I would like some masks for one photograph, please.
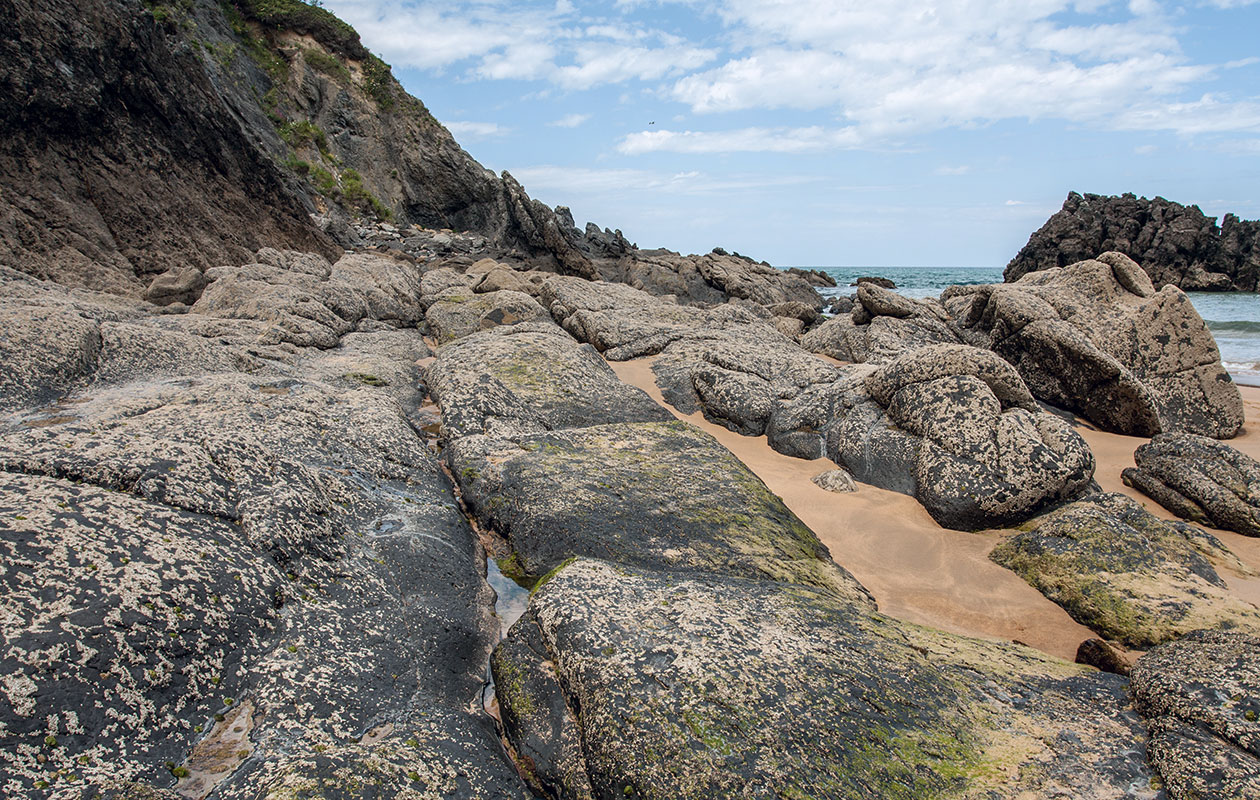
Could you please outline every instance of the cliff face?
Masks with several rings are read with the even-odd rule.
[[[1205,216],[1197,206],[1186,206],[1160,198],[1149,199],[1127,194],[1117,197],[1071,192],[1062,207],[1029,240],[1004,271],[1005,281],[1012,282],[1029,272],[1063,266],[1094,257],[1105,251],[1119,251],[1141,264],[1157,288],[1170,284],[1185,290],[1260,291],[1260,221],[1243,221],[1228,213],[1218,228],[1215,218]]]
[[[8,33],[0,47],[0,260],[27,273],[69,284],[135,296],[159,273],[174,267],[243,263],[262,245],[334,253],[354,236],[346,221],[361,216],[482,233],[501,247],[566,272],[591,275],[590,262],[573,248],[549,209],[532,200],[510,176],[496,177],[465,153],[419,102],[402,91],[385,64],[366,51],[354,31],[327,12],[292,0],[178,0],[166,4],[136,0],[16,0],[0,7],[0,24]]]

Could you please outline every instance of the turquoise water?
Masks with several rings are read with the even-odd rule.
[[[1198,312],[1204,318],[1217,341],[1223,365],[1241,383],[1260,384],[1260,294],[1192,292],[1187,294]],[[824,271],[836,279],[838,287],[821,289],[823,296],[854,293],[857,289],[849,285],[860,276],[877,276],[889,278],[897,284],[899,293],[912,298],[935,298],[949,285],[997,283],[1002,282],[1002,269],[989,267],[858,267],[811,267]]]

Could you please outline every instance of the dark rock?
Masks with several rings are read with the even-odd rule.
[[[1092,666],[1102,671],[1124,676],[1129,675],[1131,668],[1123,653],[1114,646],[1102,639],[1092,638],[1084,641],[1079,645],[1075,657],[1076,663]]]
[[[1095,460],[1083,440],[1061,419],[1038,408],[1014,368],[991,353],[961,345],[936,345],[917,350],[877,369],[868,366],[851,368],[840,380],[807,388],[775,408],[766,429],[771,446],[782,452],[804,458],[828,457],[851,472],[858,481],[915,496],[942,526],[964,529],[996,527],[1024,520],[1047,506],[1079,495],[1090,486]]]
[[[1163,776],[1171,797],[1181,800],[1206,797],[1241,798],[1253,796],[1260,772],[1260,638],[1252,631],[1195,631],[1177,641],[1158,647],[1139,659],[1132,672],[1132,692],[1136,709],[1147,718],[1151,729],[1151,760]]]
[[[880,288],[891,290],[898,288],[892,280],[883,277],[875,276],[863,276],[858,278],[849,286],[856,286],[860,288],[863,285],[871,285]]]
[[[683,422],[600,425],[517,437],[513,441],[470,435],[452,442],[445,451],[452,472],[460,482],[465,502],[481,524],[507,537],[525,575],[537,578],[573,556],[597,556],[620,563],[682,572],[716,572],[813,586],[846,598],[867,598],[865,591],[847,572],[836,566],[814,534],[740,461],[708,435]]]
[[[1109,431],[1149,437],[1161,432],[1182,431],[1222,438],[1236,436],[1243,423],[1242,399],[1221,364],[1214,339],[1184,293],[1168,285],[1157,293],[1137,265],[1120,253],[1105,253],[1096,259],[1028,274],[1015,283],[986,286],[952,287],[943,294],[945,304],[970,343],[991,349],[1015,365],[1036,397],[1050,404],[1076,412]]]
[[[535,590],[528,613],[514,626],[494,657],[496,685],[503,685],[509,739],[544,767],[538,774],[548,791],[562,797],[734,798],[752,796],[893,797],[912,789],[923,796],[1123,796],[1136,789],[1151,792],[1151,769],[1144,763],[1140,724],[1126,712],[1125,682],[1118,677],[1043,659],[1024,647],[950,636],[875,614],[868,607],[809,588],[743,580],[720,574],[651,571],[580,559]]]
[[[1067,266],[1106,251],[1118,251],[1139,263],[1158,289],[1170,284],[1185,290],[1260,291],[1260,221],[1242,221],[1228,213],[1220,228],[1195,205],[1185,206],[1157,197],[1151,200],[1128,194],[1116,197],[1070,192],[1062,208],[1040,228],[1004,270],[1004,280],[1011,282],[1033,271]]]
[[[1134,456],[1136,467],[1125,469],[1122,474],[1125,484],[1137,488],[1177,515],[1196,523],[1233,531],[1249,536],[1260,536],[1260,463],[1230,446],[1215,440],[1192,434],[1160,434],[1136,450]]]
[[[853,310],[856,298],[855,296],[847,296],[841,295],[832,298],[826,309],[828,313],[835,315],[848,314]]]
[[[1028,521],[1020,532],[995,547],[990,556],[995,562],[1013,570],[1077,620],[1109,639],[1130,647],[1143,648],[1164,642],[1199,628],[1260,624],[1260,610],[1231,594],[1213,564],[1227,564],[1240,573],[1248,571],[1215,537],[1182,522],[1166,522],[1153,516],[1126,495],[1114,494],[1096,494]]]
[[[791,267],[786,270],[787,274],[803,278],[811,285],[817,288],[822,287],[834,287],[837,285],[834,277],[822,270],[816,269],[803,269],[795,267]]]

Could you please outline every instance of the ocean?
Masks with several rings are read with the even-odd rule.
[[[1223,364],[1237,383],[1260,386],[1260,294],[1234,293],[1189,292],[1188,296],[1200,315],[1206,321],[1218,344]],[[936,298],[949,285],[1002,283],[1002,267],[858,267],[801,267],[808,269],[819,269],[835,278],[838,287],[821,289],[823,296],[852,293],[857,290],[849,285],[861,276],[878,276],[888,278],[897,283],[899,294],[914,298]]]

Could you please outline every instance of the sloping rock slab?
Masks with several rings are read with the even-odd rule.
[[[1260,463],[1243,453],[1219,441],[1191,434],[1161,434],[1136,449],[1134,456],[1136,467],[1125,469],[1122,474],[1125,484],[1137,488],[1177,515],[1196,523],[1233,531],[1249,536],[1260,536]]]
[[[1197,798],[1251,798],[1260,784],[1260,637],[1253,631],[1196,631],[1175,642],[1158,647],[1139,659],[1132,672],[1132,691],[1136,707],[1149,721],[1151,729],[1151,759],[1163,776],[1170,796],[1178,800]]]
[[[472,334],[442,347],[435,362],[428,367],[424,376],[432,397],[443,408],[443,436],[449,440],[472,434],[539,431],[620,422],[668,421],[674,418],[642,391],[621,382],[590,345],[580,345],[549,322],[517,325]]]
[[[998,527],[1024,520],[1049,505],[1077,496],[1090,486],[1095,462],[1086,444],[1061,418],[1040,410],[1013,367],[991,353],[962,345],[934,345],[911,353],[878,368],[854,367],[840,380],[808,389],[776,409],[766,431],[772,447],[787,454],[810,459],[827,457],[849,470],[858,481],[915,496],[942,526],[963,529]]]
[[[474,535],[454,504],[452,485],[411,427],[392,387],[337,378],[333,385],[287,378],[220,375],[99,387],[47,408],[8,417],[0,428],[0,584],[10,614],[0,618],[7,649],[0,659],[5,702],[0,702],[0,766],[20,796],[44,787],[60,792],[122,786],[121,796],[147,796],[164,787],[231,799],[319,790],[326,796],[360,796],[363,790],[519,798],[523,791],[485,716],[466,710],[481,686],[483,665],[498,630]],[[354,334],[323,363],[317,352],[296,364],[299,372],[338,375],[353,356],[381,358],[363,334]],[[405,352],[396,334],[386,333],[380,345]]]
[[[815,589],[705,574],[641,571],[583,559],[567,567],[534,593],[528,613],[513,628],[491,661],[509,738],[546,787],[561,797],[726,798],[763,797],[1120,797],[1138,790],[1153,798],[1140,723],[1127,711],[1123,679],[1040,657],[1026,648],[955,637],[900,623]]]
[[[1091,260],[1028,274],[1011,284],[949,288],[943,295],[946,305],[971,344],[989,348],[1015,365],[1032,391],[1040,400],[1079,413],[1108,431],[1147,437],[1163,432],[1190,432],[1218,438],[1235,437],[1244,422],[1241,395],[1220,363],[1219,352],[1209,330],[1184,293],[1169,285],[1156,293],[1147,275],[1132,260],[1111,251]]]
[[[1009,567],[1080,622],[1106,637],[1136,648],[1146,648],[1203,627],[1260,626],[1260,610],[1230,594],[1212,562],[1227,563],[1241,571],[1245,569],[1214,536],[1181,522],[1166,522],[1146,512],[1139,504],[1122,494],[1093,495],[1029,521],[1023,531],[995,547],[990,556],[996,563]]]
[[[572,556],[593,556],[627,564],[684,571],[704,570],[816,586],[847,597],[865,597],[865,591],[848,573],[834,565],[825,546],[763,483],[712,437],[683,422],[603,425],[521,437],[515,442],[479,436],[462,437],[447,448],[446,457],[463,491],[464,500],[477,519],[508,538],[526,576],[539,577]]]

